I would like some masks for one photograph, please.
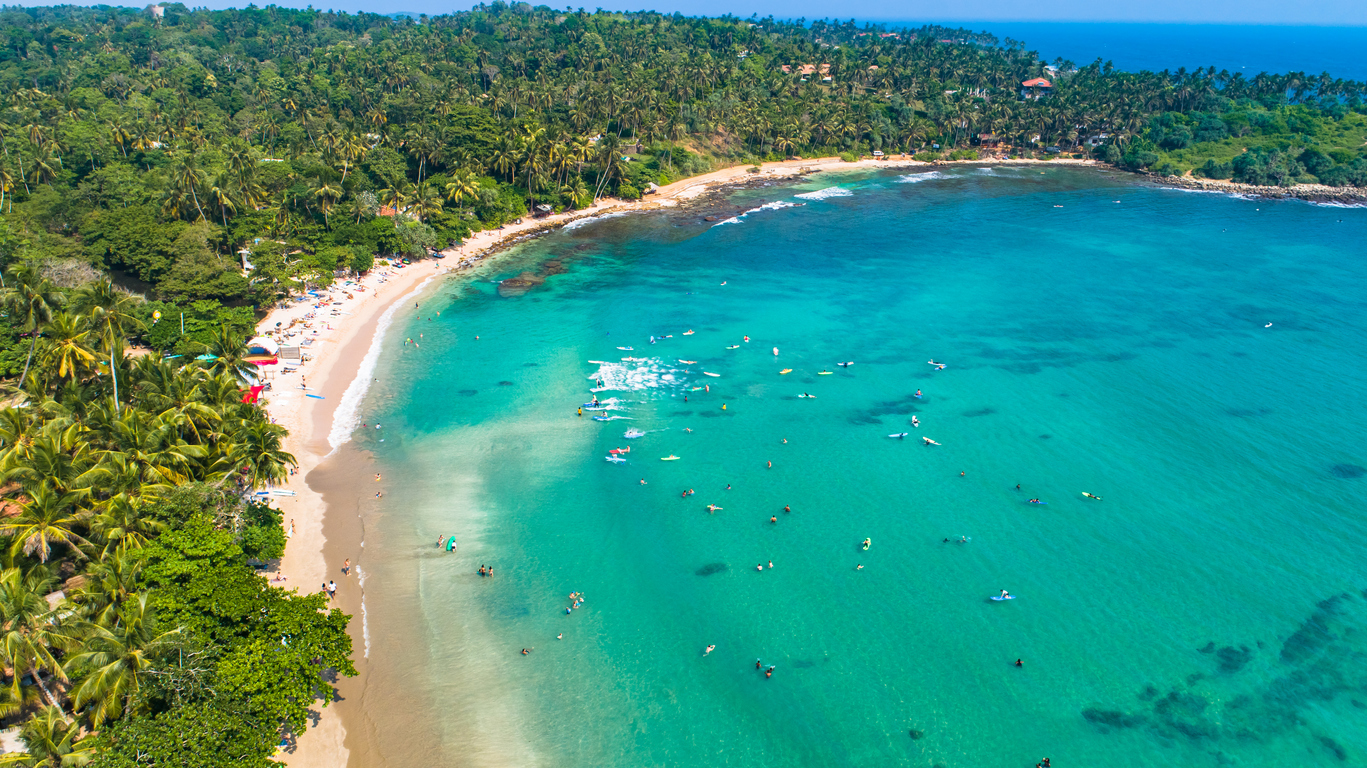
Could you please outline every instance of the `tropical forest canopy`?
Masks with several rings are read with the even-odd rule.
[[[223,322],[249,328],[250,318],[231,309],[268,306],[291,290],[370,265],[375,255],[420,254],[545,206],[573,209],[607,193],[633,199],[655,185],[724,165],[787,157],[905,151],[927,158],[973,156],[983,134],[997,136],[1013,154],[1090,153],[1124,167],[1269,183],[1367,184],[1365,84],[1303,73],[1251,77],[1213,70],[1129,73],[1104,64],[1046,63],[1019,42],[948,28],[888,29],[878,25],[574,11],[498,3],[451,15],[416,19],[277,8],[211,11],[175,4],[140,10],[105,7],[7,8],[0,12],[0,199],[0,262],[31,259],[103,270],[160,303],[142,311],[185,312],[197,330],[184,337],[164,331],[140,339],[159,349],[186,350]],[[16,355],[0,353],[0,370],[15,371]],[[1051,82],[1047,89],[1021,87],[1040,76]]]
[[[242,338],[221,325],[199,360],[125,355],[124,339],[140,332],[139,301],[104,279],[61,290],[35,261],[10,266],[0,298],[0,310],[25,338],[21,374],[5,386],[6,407],[0,413],[0,718],[5,728],[16,727],[27,751],[7,754],[0,762],[29,766],[266,766],[283,736],[306,728],[309,709],[327,701],[335,674],[353,674],[346,615],[328,607],[324,594],[302,595],[273,586],[256,569],[282,555],[286,543],[281,514],[252,492],[283,480],[295,460],[281,448],[284,428],[270,422],[246,388],[252,373]]]

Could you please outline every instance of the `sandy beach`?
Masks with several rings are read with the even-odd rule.
[[[312,726],[277,756],[283,763],[300,768],[338,768],[352,759],[348,727],[365,731],[360,713],[366,675],[361,510],[358,505],[381,503],[370,492],[383,493],[385,484],[367,476],[368,458],[364,452],[344,444],[355,427],[356,410],[369,382],[356,380],[364,368],[368,377],[384,339],[376,334],[411,302],[421,304],[423,292],[443,277],[467,271],[500,249],[574,221],[607,213],[672,207],[717,188],[762,179],[785,178],[820,172],[884,168],[934,167],[908,158],[847,162],[835,157],[767,163],[754,173],[742,165],[675,182],[636,202],[605,199],[586,209],[537,218],[474,234],[460,246],[443,252],[442,260],[424,259],[408,266],[379,266],[359,280],[345,281],[274,310],[258,325],[258,333],[272,336],[284,346],[302,345],[304,362],[294,370],[267,370],[271,388],[261,399],[272,419],[290,430],[285,445],[299,463],[283,488],[295,495],[277,496],[289,537],[286,554],[269,577],[280,586],[313,593],[331,578],[340,584],[335,604],[353,617],[350,628],[358,677],[341,681],[335,702],[317,711]],[[1057,163],[1094,165],[1092,160],[989,160],[978,164]],[[350,575],[341,571],[347,558],[353,565]],[[319,467],[336,450],[327,467]]]

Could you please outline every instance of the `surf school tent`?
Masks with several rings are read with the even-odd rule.
[[[268,337],[256,337],[247,342],[247,354],[243,357],[244,361],[258,365],[273,365],[278,363],[279,346],[274,340]]]

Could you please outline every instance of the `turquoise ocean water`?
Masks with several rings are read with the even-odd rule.
[[[962,168],[915,174],[820,175],[797,184],[734,192],[727,205],[751,213],[726,225],[683,210],[600,219],[527,244],[479,274],[445,283],[395,322],[363,413],[357,444],[375,452],[385,476],[385,510],[366,526],[368,654],[388,662],[393,707],[427,723],[422,739],[383,726],[382,749],[394,764],[593,766],[1030,766],[1046,755],[1058,766],[1342,765],[1367,761],[1367,469],[1367,211],[1158,189],[1118,176],[1065,168]],[[623,406],[607,424],[574,415],[598,376]],[[496,281],[527,271],[550,276],[524,295],[501,296]],[[434,548],[449,533],[461,543],[454,556]],[[625,465],[603,461],[617,447],[631,447]],[[568,594],[579,590],[588,602],[567,616]]]

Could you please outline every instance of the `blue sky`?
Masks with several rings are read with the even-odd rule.
[[[1010,0],[976,0],[970,3],[923,0],[856,0],[833,3],[820,0],[597,0],[582,7],[627,10],[647,9],[696,15],[720,15],[730,12],[743,17],[755,13],[786,18],[828,18],[838,13],[840,18],[905,19],[919,21],[955,20],[960,21],[1099,21],[1352,26],[1367,25],[1367,0],[1317,0],[1311,3],[1282,0],[1058,0],[1036,4]],[[313,0],[314,8],[389,13],[400,11],[435,14],[470,8],[471,2],[453,3],[440,0]],[[246,0],[183,0],[188,6],[213,8],[242,7]],[[277,5],[305,8],[310,0],[282,0]],[[54,3],[19,0],[18,5],[39,6]],[[124,0],[104,0],[110,4],[142,5]],[[267,5],[270,0],[258,0],[257,5]],[[77,0],[75,4],[94,4]]]

